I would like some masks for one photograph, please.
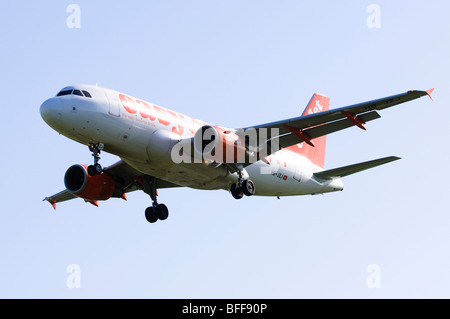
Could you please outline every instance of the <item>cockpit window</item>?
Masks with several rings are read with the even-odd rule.
[[[84,97],[83,96],[90,98],[92,98],[91,94],[88,91],[76,89],[75,90],[71,89],[67,89],[64,88],[57,94],[58,98],[60,96],[71,95],[71,94],[80,96]]]
[[[85,96],[89,98],[91,98],[92,97],[90,93],[84,90],[82,91]]]
[[[61,96],[70,95],[72,93],[72,89],[68,90],[63,90],[58,93],[57,96]]]

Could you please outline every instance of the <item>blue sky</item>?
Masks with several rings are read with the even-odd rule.
[[[450,154],[447,145],[449,107],[450,5],[445,1],[358,1],[130,1],[121,4],[108,1],[14,1],[3,5],[0,59],[2,74],[0,78],[3,99],[1,211],[0,236],[0,298],[450,298],[450,283],[448,187]],[[97,84],[141,98],[214,124],[233,127],[244,127],[299,115],[315,91],[331,97],[331,109],[416,89],[435,88],[435,102],[425,97],[381,112],[382,119],[367,124],[367,132],[352,128],[329,136],[325,166],[331,168],[391,155],[400,156],[402,160],[343,179],[345,191],[326,195],[280,198],[251,197],[236,202],[228,192],[185,189],[161,190],[159,200],[170,208],[170,219],[150,225],[144,219],[144,209],[151,204],[148,196],[140,191],[130,194],[127,202],[115,199],[100,203],[99,209],[80,200],[59,204],[56,211],[42,199],[63,189],[63,175],[73,163],[90,163],[92,158],[87,148],[58,134],[45,124],[39,113],[40,104],[68,84]],[[68,28],[66,8],[73,3],[79,5],[81,28]],[[380,10],[381,28],[368,28],[368,5],[376,4]],[[79,265],[81,288],[68,288],[68,265]],[[379,266],[381,288],[368,288],[369,265]],[[104,166],[119,160],[114,155],[101,154]]]

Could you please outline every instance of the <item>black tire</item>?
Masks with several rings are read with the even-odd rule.
[[[89,165],[87,169],[88,174],[91,176],[97,175],[96,174],[96,173],[95,169],[93,165]]]
[[[164,220],[168,218],[169,212],[167,206],[163,204],[158,204],[155,209],[156,211],[157,218],[160,220]]]
[[[158,217],[155,209],[152,205],[145,210],[145,217],[149,223],[155,223],[158,219]]]
[[[103,169],[102,170],[102,166],[101,165],[97,163],[97,165],[96,163],[93,167],[95,171],[96,174],[101,174]]]
[[[254,195],[255,191],[255,187],[254,183],[250,180],[245,180],[242,185],[243,192],[246,196],[250,196]]]
[[[244,195],[244,193],[241,187],[239,187],[237,183],[233,183],[235,184],[232,184],[230,190],[233,197],[233,198],[237,199],[241,199]]]

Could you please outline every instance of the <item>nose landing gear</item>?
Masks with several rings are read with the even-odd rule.
[[[100,156],[99,156],[101,152],[104,148],[104,144],[102,143],[91,143],[87,146],[89,146],[89,149],[92,153],[93,158],[94,156],[94,165],[89,165],[87,170],[89,175],[92,176],[96,175],[101,174],[103,170],[101,165],[97,162],[100,160]]]

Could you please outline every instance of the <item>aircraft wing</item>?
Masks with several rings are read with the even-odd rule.
[[[286,147],[303,142],[313,145],[312,139],[325,135],[353,126],[357,126],[365,130],[365,123],[380,117],[377,111],[416,99],[421,97],[427,95],[432,99],[432,95],[433,89],[425,91],[412,90],[408,92],[379,99],[348,106],[313,114],[293,118],[275,122],[243,128],[244,132],[249,129],[256,129],[260,146],[271,139],[278,138],[279,146]],[[260,129],[268,129],[264,136],[270,136],[271,129],[278,129],[278,136],[272,136],[266,141],[259,140],[259,135]],[[268,149],[267,156],[272,152]]]
[[[151,177],[141,173],[122,161],[120,161],[112,165],[103,169],[103,172],[113,177],[115,181],[118,195],[113,195],[113,197],[121,197],[127,199],[121,195],[137,190],[142,189],[142,177]],[[44,198],[44,201],[48,201],[56,210],[56,203],[67,201],[78,197],[67,190],[64,190],[51,196]],[[157,189],[165,188],[182,187],[173,183],[160,179],[156,179]],[[95,202],[90,202],[95,205]]]

